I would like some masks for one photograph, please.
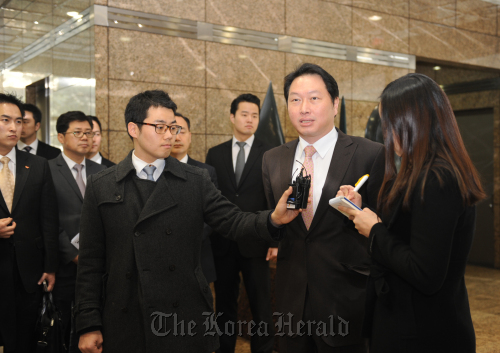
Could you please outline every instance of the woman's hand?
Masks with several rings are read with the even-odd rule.
[[[381,222],[377,215],[368,208],[365,208],[361,211],[350,208],[349,207],[339,206],[339,210],[349,215],[349,219],[353,221],[358,232],[364,236],[368,238],[372,227],[377,223]]]
[[[336,196],[337,197],[344,196],[359,207],[360,209],[362,206],[362,197],[358,192],[354,191],[354,187],[350,185],[344,185],[342,186],[341,186]]]

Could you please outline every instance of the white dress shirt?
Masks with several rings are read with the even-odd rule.
[[[11,160],[8,162],[8,166],[10,170],[13,174],[14,178],[16,177],[16,152],[15,148],[12,148],[10,152],[4,156],[0,154],[0,158],[5,157],[7,157]],[[3,163],[0,163],[0,172],[3,168]]]
[[[72,174],[76,181],[77,174],[77,170],[76,170],[73,168],[77,163],[65,155],[64,150],[62,154],[61,154],[63,158],[67,164]],[[86,171],[86,167],[85,158],[84,158],[81,164],[83,165],[82,172],[82,178],[85,185],[86,185],[87,180]]]
[[[233,136],[232,143],[232,153],[233,169],[235,172],[237,158],[240,148],[236,143],[237,142],[241,142],[237,140],[235,136]],[[247,144],[244,146],[245,158],[245,164],[247,160],[250,152],[251,147],[254,141],[255,137],[254,135],[253,135],[246,140],[247,141],[243,141]]]
[[[313,212],[315,213],[319,203],[330,165],[333,153],[338,137],[338,133],[334,127],[332,131],[311,145],[317,150],[316,151],[312,158],[314,165],[314,177],[313,184],[314,182],[313,195]],[[305,157],[304,148],[310,145],[310,144],[300,137],[299,138],[299,142],[296,149],[295,158],[292,170],[292,181],[296,179],[296,177],[300,172],[302,165],[296,161],[304,163]]]
[[[90,160],[99,164],[102,164],[102,157],[100,153],[101,152],[97,152],[97,154],[93,156]]]
[[[35,139],[34,142],[33,142],[29,145],[26,144],[20,140],[18,141],[17,145],[19,150],[24,151],[26,151],[23,149],[27,146],[31,147],[31,149],[29,153],[36,155],[37,150],[38,146],[38,139]]]
[[[157,181],[164,169],[165,165],[165,160],[163,159],[158,159],[153,162],[154,163],[149,163],[145,162],[136,156],[134,151],[132,154],[132,161],[133,165],[136,170],[136,172],[137,176],[141,179],[147,179],[147,173],[142,169],[145,167],[149,165],[154,165],[156,168],[153,174],[153,177],[154,181]]]
[[[187,163],[188,161],[188,154],[187,154],[180,160],[179,161],[183,163]]]

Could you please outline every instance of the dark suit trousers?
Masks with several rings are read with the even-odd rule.
[[[306,327],[301,332],[305,333],[302,336],[296,335],[292,337],[286,334],[280,337],[279,343],[280,353],[368,353],[368,341],[363,344],[345,346],[333,347],[327,344],[322,337],[316,335],[315,332],[316,325],[312,324],[313,329],[311,335],[308,335],[307,324],[308,321],[313,322],[314,318],[312,311],[308,293],[307,292],[304,308],[304,312],[302,320],[306,323]]]
[[[54,303],[57,309],[61,312],[62,320],[65,329],[64,336],[65,342],[67,347],[70,347],[69,352],[80,352],[77,348],[78,344],[78,337],[73,337],[74,341],[72,346],[70,346],[70,336],[72,325],[72,314],[71,312],[72,306],[75,300],[75,284],[76,280],[75,277],[70,276],[68,277],[56,277],[56,283],[53,292]]]
[[[17,266],[15,254],[12,250],[12,265],[13,274],[11,283],[13,284],[15,298],[11,298],[11,303],[15,305],[15,320],[9,324],[11,325],[15,325],[16,331],[15,338],[16,344],[16,348],[5,346],[4,349],[4,353],[26,353],[35,352],[37,338],[35,334],[35,328],[38,317],[38,313],[41,301],[42,288],[33,293],[27,293],[22,283]],[[1,341],[5,341],[4,336]]]
[[[265,336],[261,337],[255,332],[251,339],[251,353],[268,353],[272,352],[274,340],[274,325],[272,319],[272,314],[270,292],[270,276],[269,265],[265,258],[246,258],[241,255],[236,242],[231,242],[228,253],[224,256],[216,256],[214,259],[217,272],[217,279],[214,283],[216,298],[216,312],[223,314],[217,318],[217,324],[221,331],[225,333],[225,326],[228,321],[234,322],[236,328],[238,306],[239,286],[240,281],[239,272],[241,271],[247,293],[253,320],[257,325],[261,322],[267,323],[269,336]],[[231,336],[223,334],[220,338],[220,353],[234,353],[237,336],[237,331]]]

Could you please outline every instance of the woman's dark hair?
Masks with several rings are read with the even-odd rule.
[[[443,186],[443,172],[448,171],[455,177],[465,205],[469,206],[476,203],[485,197],[478,173],[467,152],[464,144],[450,103],[446,95],[434,81],[425,75],[414,73],[410,73],[390,83],[384,90],[381,96],[380,111],[385,140],[386,152],[386,161],[385,174],[378,198],[378,209],[383,213],[388,211],[390,206],[404,194],[403,208],[409,210],[412,194],[422,173],[423,175],[421,196],[422,202],[425,184],[430,171],[434,173]],[[401,153],[401,163],[400,172],[396,171],[394,159],[396,137]]]

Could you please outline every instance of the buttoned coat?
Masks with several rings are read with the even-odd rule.
[[[353,345],[362,343],[362,327],[366,293],[365,288],[369,271],[370,261],[367,250],[368,241],[353,228],[349,227],[344,216],[329,205],[329,200],[335,197],[341,185],[354,185],[364,174],[370,174],[369,179],[360,190],[364,202],[371,206],[375,206],[384,171],[385,151],[383,145],[358,137],[350,136],[338,131],[338,136],[319,203],[308,231],[300,215],[286,226],[287,235],[279,245],[276,279],[276,302],[278,311],[285,314],[291,313],[294,331],[302,317],[307,294],[315,321],[325,323],[328,329],[322,339],[331,346]],[[264,185],[270,208],[276,204],[291,180],[293,164],[298,143],[298,139],[268,151],[264,156],[263,165]]]
[[[81,219],[80,250],[76,290],[77,301],[75,310],[77,331],[99,328],[103,331],[104,349],[107,353],[120,352],[213,352],[218,346],[218,337],[215,329],[209,325],[216,320],[208,316],[213,312],[211,292],[200,265],[200,253],[202,238],[201,231],[204,221],[220,233],[271,240],[268,229],[269,211],[254,214],[244,213],[222,196],[210,179],[207,171],[182,163],[171,157],[165,159],[165,169],[158,179],[153,192],[141,209],[141,197],[136,190],[133,178],[137,178],[130,154],[121,163],[91,176],[88,181]]]

